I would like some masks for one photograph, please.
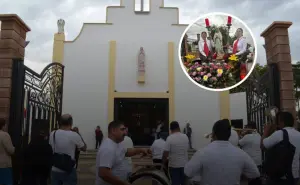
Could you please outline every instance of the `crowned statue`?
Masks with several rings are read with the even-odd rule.
[[[224,56],[223,43],[222,38],[223,40],[222,35],[222,34],[220,30],[218,29],[220,28],[216,28],[216,32],[215,32],[213,40],[214,40],[215,48],[216,53],[217,55],[216,59],[218,60],[222,60]]]

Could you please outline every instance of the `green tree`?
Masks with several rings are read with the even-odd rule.
[[[256,73],[260,76],[262,76],[267,70],[267,65],[261,65],[257,63],[255,66],[254,70],[253,70],[251,75],[249,76],[247,80],[245,80],[242,84],[237,87],[230,90],[231,95],[233,93],[245,92],[249,81],[254,73]]]

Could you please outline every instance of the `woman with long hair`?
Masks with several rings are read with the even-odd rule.
[[[1,118],[0,119],[0,178],[0,184],[3,185],[12,185],[13,183],[12,172],[12,168],[11,157],[15,152],[15,148],[12,143],[12,141],[10,135],[6,132],[4,131],[5,123],[6,125],[5,119]]]

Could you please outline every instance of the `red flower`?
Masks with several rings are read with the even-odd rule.
[[[214,53],[212,57],[214,59],[218,58],[217,57],[217,53]]]

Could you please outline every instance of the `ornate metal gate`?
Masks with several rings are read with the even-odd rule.
[[[280,93],[279,74],[277,64],[269,64],[267,70],[264,74],[260,76],[253,70],[248,86],[246,90],[247,112],[247,117],[248,121],[252,121],[256,123],[257,129],[259,133],[262,133],[264,124],[268,121],[270,121],[266,114],[266,109],[272,106],[280,107]]]
[[[41,131],[48,133],[57,127],[58,118],[60,117],[62,108],[64,66],[59,63],[52,63],[46,66],[43,71],[39,74],[26,66],[25,66],[23,61],[14,61],[12,83],[12,92],[10,122],[9,131],[12,136],[12,140],[15,146],[21,148],[29,143],[30,139]]]

